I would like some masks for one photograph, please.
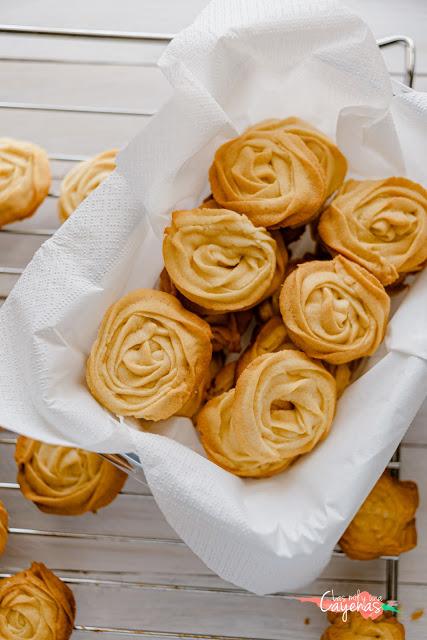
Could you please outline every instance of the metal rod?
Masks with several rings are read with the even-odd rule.
[[[174,34],[149,32],[118,31],[110,30],[72,29],[53,27],[44,27],[29,25],[10,25],[0,24],[0,33],[39,36],[50,36],[57,37],[111,39],[115,40],[130,41],[169,42],[174,36]]]
[[[403,83],[412,88],[415,74],[416,52],[415,44],[412,38],[402,35],[396,35],[377,40],[377,43],[380,48],[391,46],[397,44],[403,45],[405,49],[405,70]]]
[[[39,236],[50,237],[55,233],[56,229],[43,229],[39,228],[31,229],[32,228],[27,229],[5,228],[1,228],[0,233],[15,235],[34,236]]]
[[[35,111],[41,111],[90,114],[134,116],[141,116],[148,117],[152,116],[156,112],[150,111],[142,111],[134,109],[109,108],[84,106],[68,106],[51,104],[31,103],[1,101],[0,104],[0,109],[24,110]]]

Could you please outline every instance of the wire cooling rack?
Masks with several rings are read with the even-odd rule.
[[[67,29],[21,25],[0,25],[0,34],[49,38],[82,39],[86,41],[113,41],[166,44],[173,38],[173,34],[102,30]],[[156,112],[136,109],[98,107],[24,102],[0,101],[0,109],[50,112],[136,116],[152,116]],[[204,634],[182,633],[84,625],[76,625],[75,630],[124,636],[166,638],[202,638],[206,640],[240,640],[236,637]],[[376,41],[379,47],[401,46],[404,50],[404,65],[403,82],[412,88],[415,69],[415,45],[411,38],[403,35],[396,35]],[[385,563],[385,600],[390,604],[398,605],[398,576],[399,556],[382,556]],[[146,484],[142,468],[138,459],[133,453],[128,455],[105,455],[109,460],[139,481]],[[48,531],[23,528],[10,528],[10,533],[21,536],[74,537],[85,539],[101,538],[97,534]],[[14,227],[0,229],[0,233],[10,235],[12,241],[13,236],[50,237],[56,229],[40,228],[21,228]],[[106,580],[81,577],[60,577],[69,584],[89,584],[93,583],[119,587],[127,585],[122,581]],[[8,55],[7,61],[27,63],[32,62],[50,62],[67,64],[70,60],[58,58],[39,58],[21,57]],[[75,163],[87,159],[85,155],[61,153],[49,153],[50,160],[60,162]],[[0,263],[0,274],[14,276],[18,276],[23,272],[22,268]],[[398,448],[388,466],[392,474],[398,477],[400,466],[400,453]],[[19,490],[19,486],[14,482],[0,482],[0,489],[15,491]],[[196,589],[198,588],[181,585],[160,585],[163,589]],[[15,437],[1,437],[0,445],[15,445]],[[294,599],[296,594],[282,593],[276,595],[284,599]],[[338,558],[346,557],[338,547],[333,555]],[[59,194],[52,189],[47,197],[57,199]],[[226,588],[211,587],[212,591],[228,592]],[[118,536],[103,534],[106,538],[117,538]],[[8,577],[10,573],[0,573],[0,577]],[[86,64],[83,59],[73,64]],[[0,293],[0,301],[8,296]],[[107,62],[99,61],[94,64],[110,64]],[[130,62],[121,65],[144,64]],[[154,589],[159,585],[147,585]],[[244,640],[253,640],[247,636]],[[8,135],[3,130],[1,135]]]

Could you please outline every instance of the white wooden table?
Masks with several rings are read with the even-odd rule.
[[[78,625],[85,627],[122,628],[124,633],[105,633],[100,637],[112,640],[127,637],[126,629],[139,629],[140,635],[153,638],[212,637],[319,640],[326,619],[314,605],[291,602],[280,595],[259,597],[240,591],[217,577],[180,541],[164,519],[147,489],[130,479],[122,493],[112,505],[96,514],[73,518],[44,515],[23,499],[15,485],[13,434],[0,433],[0,497],[8,506],[12,531],[6,555],[0,559],[0,572],[7,573],[23,568],[33,560],[42,561],[70,582],[78,601]],[[160,44],[71,42],[38,38],[0,36],[0,101],[111,107],[129,110],[155,111],[168,96],[168,85],[154,65],[164,46]],[[174,33],[191,21],[206,0],[121,0],[117,2],[75,0],[71,3],[59,3],[55,0],[14,3],[0,0],[0,23],[9,24]],[[37,141],[53,153],[88,155],[112,146],[121,146],[143,126],[147,119],[136,115],[102,115],[1,109],[0,134]],[[419,546],[400,560],[400,597],[408,640],[421,640],[427,638],[427,615],[413,622],[410,613],[427,605],[427,508],[426,504],[427,406],[406,435],[402,449],[402,477],[418,481],[422,501],[418,516]],[[416,88],[427,90],[427,4],[422,0],[351,0],[347,2],[363,15],[379,38],[400,32],[415,38],[418,56]],[[375,593],[384,593],[384,560],[365,563],[335,557],[317,582],[304,590],[308,593],[320,593],[333,587],[336,594],[354,593],[360,587]],[[23,268],[44,238],[0,235],[0,262]],[[54,198],[49,198],[35,217],[20,227],[57,227]],[[387,61],[391,72],[398,78],[402,68],[402,51],[387,51]],[[54,162],[54,192],[69,163]],[[0,293],[6,295],[16,276],[0,277]],[[88,629],[74,632],[73,638],[88,640],[98,636]],[[146,66],[126,66],[120,63],[144,59]],[[70,64],[55,64],[57,57],[69,59]],[[38,58],[41,62],[24,62],[29,58]],[[80,65],[81,60],[92,60],[92,64]],[[114,61],[113,67],[99,63]],[[11,56],[22,61],[7,61]]]

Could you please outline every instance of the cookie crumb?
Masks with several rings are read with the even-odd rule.
[[[304,620],[304,624],[307,625],[311,624],[310,623],[310,618],[306,617]]]
[[[414,611],[413,611],[411,615],[411,620],[415,621],[416,620],[420,619],[424,614],[424,609],[418,609]]]

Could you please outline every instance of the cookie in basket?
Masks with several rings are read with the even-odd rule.
[[[317,214],[327,195],[327,185],[324,172],[317,158],[299,136],[282,131],[259,131],[252,129],[242,135],[223,144],[216,152],[209,174],[209,178],[214,199],[223,207],[247,215],[255,225],[264,227],[287,226],[297,226],[310,220]]]
[[[314,362],[301,352],[294,350],[284,350],[276,353],[270,353],[259,356],[248,365],[237,380],[236,387],[209,401],[198,414],[197,425],[202,443],[209,458],[220,466],[238,476],[255,478],[271,476],[285,469],[298,457],[311,451],[328,433],[334,416],[336,401],[336,387],[334,379],[323,366]]]
[[[2,501],[0,501],[0,556],[4,551],[7,543],[8,535],[8,513]]]
[[[51,175],[48,156],[44,149],[32,143],[8,138],[0,138],[0,227],[31,216],[47,196],[51,183]]]
[[[199,317],[185,309],[175,296],[152,289],[139,289],[127,294],[110,307],[104,316],[87,362],[86,378],[89,389],[98,402],[115,414],[156,421],[167,418],[179,412],[203,384],[211,356],[211,331],[209,325]]]
[[[381,180],[347,181],[341,191],[322,215],[318,227],[318,231],[323,242],[332,252],[341,254],[363,266],[372,273],[385,285],[390,285],[409,273],[420,270],[427,262],[427,191],[420,185],[406,178],[400,177],[394,177]]]
[[[337,256],[334,260],[308,262],[298,265],[285,280],[280,296],[280,310],[292,341],[311,357],[322,359],[331,364],[342,364],[374,353],[383,339],[386,330],[390,306],[390,299],[383,286],[371,273],[359,265],[341,256]]]
[[[332,140],[309,123],[297,117],[291,117],[282,120],[278,119],[271,119],[260,122],[249,129],[249,131],[268,132],[279,132],[290,133],[298,136],[306,145],[310,151],[314,153],[322,169],[326,183],[326,197],[328,197],[336,191],[342,184],[345,178],[347,171],[347,160]]]
[[[280,246],[265,229],[255,227],[247,217],[225,209],[195,209],[188,211],[175,211],[172,215],[172,225],[166,229],[163,244],[163,254],[166,270],[177,289],[188,299],[202,308],[216,312],[236,311],[249,308],[271,293],[272,289],[277,287],[283,277],[287,256],[283,240]]]
[[[119,149],[111,149],[103,152],[94,157],[79,163],[69,171],[61,183],[60,190],[60,196],[58,200],[58,214],[61,221],[64,222],[90,193],[96,189],[116,168],[116,156]]]
[[[68,640],[72,634],[76,613],[76,604],[72,591],[51,571],[42,563],[33,562],[30,568],[0,581],[0,637],[4,640]]]
[[[346,620],[343,620],[343,613],[336,613],[328,612],[327,617],[331,624],[324,632],[321,637],[321,640],[371,640],[375,638],[383,640],[405,640],[405,630],[403,625],[394,617],[388,611],[376,619],[364,618],[360,613],[354,612],[348,612]]]
[[[24,497],[31,501],[43,512],[58,515],[80,515],[87,512],[95,512],[113,501],[124,485],[127,475],[96,453],[86,451],[79,449],[47,444],[21,436],[17,440],[15,459],[18,469],[18,482]]]
[[[348,557],[359,560],[369,560],[384,555],[398,555],[414,548],[417,543],[417,536],[415,516],[419,500],[416,482],[399,480],[393,477],[386,471],[380,478],[364,502],[339,541],[340,546]]]

